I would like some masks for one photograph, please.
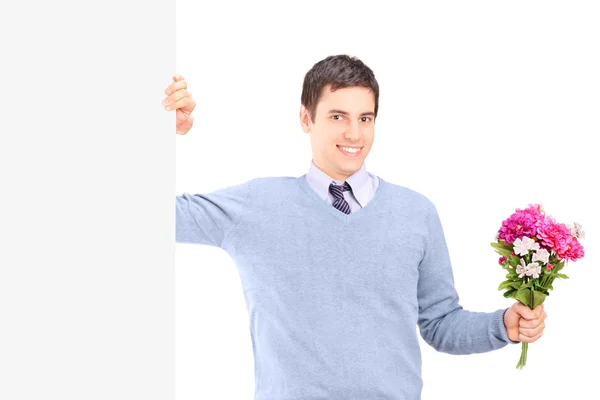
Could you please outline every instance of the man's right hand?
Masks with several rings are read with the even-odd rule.
[[[165,93],[167,96],[162,103],[166,110],[169,111],[176,110],[176,134],[184,135],[192,128],[193,122],[193,118],[191,114],[195,108],[196,104],[191,95],[187,90],[187,84],[183,76],[177,74],[173,76],[173,82],[165,89]]]

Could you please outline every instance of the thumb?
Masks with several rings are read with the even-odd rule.
[[[527,306],[520,302],[516,302],[515,305],[515,311],[523,318],[529,320],[534,319],[534,315],[532,310]]]

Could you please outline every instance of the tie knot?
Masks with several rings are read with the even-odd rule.
[[[329,187],[329,190],[334,197],[337,198],[342,198],[343,200],[343,192],[346,191],[350,191],[351,189],[350,185],[345,181],[342,185],[338,185],[336,184],[332,181]]]

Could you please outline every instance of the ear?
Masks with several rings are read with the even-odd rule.
[[[304,133],[310,133],[311,129],[311,125],[310,114],[307,108],[303,105],[302,104],[300,110],[299,114],[301,126]]]

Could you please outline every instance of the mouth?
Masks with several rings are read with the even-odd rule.
[[[348,157],[359,157],[361,154],[364,146],[360,147],[350,146],[344,146],[336,145],[336,146],[340,151],[343,154]]]

